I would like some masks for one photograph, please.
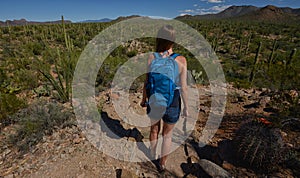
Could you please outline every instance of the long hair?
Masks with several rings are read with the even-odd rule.
[[[173,45],[175,40],[175,31],[173,27],[174,26],[169,25],[165,25],[158,31],[156,41],[156,52],[163,52],[170,49]]]

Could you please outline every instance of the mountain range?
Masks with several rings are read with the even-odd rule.
[[[222,19],[241,20],[258,21],[281,22],[300,22],[300,8],[295,9],[288,7],[278,7],[270,5],[264,7],[248,6],[232,6],[216,14],[194,15],[195,16],[189,15],[179,16],[174,19],[181,20],[207,20]],[[14,26],[16,25],[47,24],[57,24],[61,23],[61,20],[44,22],[28,21],[24,19],[9,21],[8,19],[6,22],[0,21],[0,27],[10,25]],[[115,20],[107,18],[96,20],[87,20],[76,23],[91,23],[108,22],[112,22],[110,21],[116,22],[130,18],[139,17],[138,15],[134,15],[126,17],[119,17]],[[65,20],[65,23],[73,23],[69,20]]]
[[[215,14],[197,15],[193,16],[189,15],[179,16],[174,19],[183,20],[203,20],[224,19],[234,19],[241,20],[260,21],[281,22],[286,22],[295,21],[300,22],[300,8],[296,9],[294,9],[287,7],[278,7],[270,5],[264,7],[248,6],[232,6],[219,13]]]
[[[53,21],[40,22],[34,21],[28,21],[25,19],[22,19],[18,20],[6,20],[5,22],[1,21],[0,22],[0,27],[10,25],[10,26],[25,25],[41,24],[60,24],[61,22],[61,20]],[[66,20],[63,22],[68,23],[73,23],[69,20]]]

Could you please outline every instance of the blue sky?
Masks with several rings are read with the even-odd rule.
[[[93,20],[105,18],[109,18],[114,19],[120,16],[138,15],[151,16],[158,16],[172,18],[180,15],[187,14],[192,15],[210,13],[216,13],[221,11],[232,5],[252,5],[262,7],[270,4],[282,7],[300,8],[300,0],[171,0],[109,0],[111,1],[103,0],[24,0],[3,0],[0,4],[0,21],[19,19],[24,18],[31,21],[42,21],[59,20],[62,14],[65,18],[74,22],[85,20]]]

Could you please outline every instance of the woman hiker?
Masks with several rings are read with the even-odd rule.
[[[168,154],[170,154],[172,143],[172,135],[173,129],[176,123],[179,119],[181,110],[181,96],[183,101],[183,105],[182,116],[187,118],[188,114],[187,89],[187,62],[185,57],[177,54],[173,53],[173,47],[175,39],[175,32],[174,28],[170,25],[165,25],[158,31],[156,41],[156,53],[151,54],[148,59],[148,71],[143,91],[143,97],[141,103],[141,107],[147,107],[147,112],[149,117],[151,121],[150,142],[150,153],[151,159],[155,160],[156,156],[156,152],[158,137],[161,127],[161,119],[162,121],[162,133],[163,139],[161,151],[161,157],[159,161],[159,170],[160,172],[165,170],[167,158]],[[149,74],[152,62],[157,58],[157,56],[162,58],[171,57],[176,63],[178,67],[176,67],[178,71],[177,81],[175,81],[176,88],[172,100],[169,105],[165,108],[164,112],[160,118],[155,117],[155,112],[151,114],[151,104],[149,104],[149,98],[151,98],[148,93],[147,89],[147,85],[149,82]]]

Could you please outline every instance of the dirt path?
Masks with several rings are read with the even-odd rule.
[[[226,109],[221,125],[212,139],[210,139],[207,145],[203,147],[198,146],[199,139],[205,126],[210,111],[211,99],[211,94],[209,88],[205,87],[199,87],[200,94],[198,102],[198,107],[194,107],[192,112],[198,115],[198,120],[195,121],[195,127],[184,142],[170,154],[167,164],[167,171],[163,174],[159,173],[156,168],[154,162],[148,160],[141,162],[132,162],[119,160],[105,154],[100,151],[89,142],[78,127],[67,128],[59,130],[49,136],[45,136],[42,141],[36,145],[35,149],[20,158],[15,158],[14,152],[12,151],[6,155],[7,161],[0,164],[2,170],[0,176],[7,177],[76,177],[80,178],[87,177],[189,177],[211,177],[200,168],[198,163],[200,159],[205,159],[215,163],[235,177],[258,177],[253,171],[226,162],[233,154],[229,142],[233,137],[235,129],[244,121],[258,115],[268,115],[263,109],[268,99],[259,97],[261,91],[247,90],[242,91],[229,88],[228,93]],[[107,121],[111,124],[111,128],[118,130],[123,129],[125,133],[118,141],[126,143],[130,141],[134,146],[136,140],[133,127],[120,119],[114,109],[112,102],[112,98],[118,99],[121,94],[112,94],[106,90],[96,100],[104,103],[102,107],[102,112],[107,114]],[[137,93],[132,93],[130,97],[131,105],[136,112],[143,113],[145,110],[137,105],[141,99],[141,91]],[[136,131],[144,137],[140,140],[146,148],[150,131],[149,127],[135,129]],[[278,172],[273,174],[273,176],[282,177],[292,177],[293,173],[288,169],[282,169]],[[183,133],[181,128],[185,126],[182,121],[177,124],[179,129],[175,129],[173,141],[176,141]],[[260,104],[258,108],[246,108],[242,106],[251,104],[259,100]],[[136,153],[146,154],[144,149],[136,149]],[[106,149],[115,150],[114,145],[106,145]]]

